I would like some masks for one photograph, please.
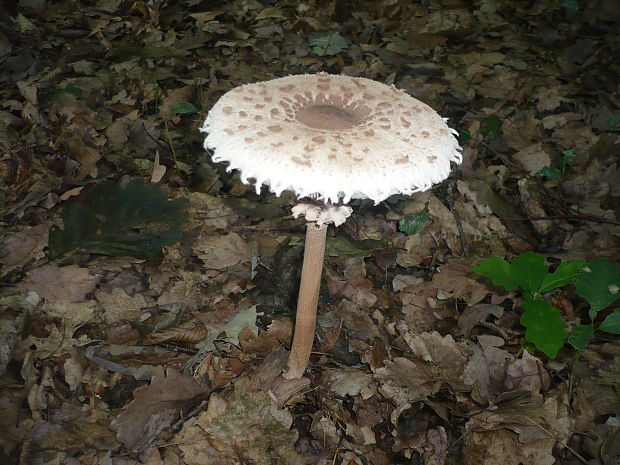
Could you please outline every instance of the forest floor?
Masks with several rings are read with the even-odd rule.
[[[616,0],[505,1],[493,0],[303,0],[102,0],[3,0],[0,9],[0,460],[5,465],[392,464],[546,465],[565,464],[619,465],[620,461],[620,311],[613,308],[620,284],[620,91],[620,3]],[[199,130],[210,108],[223,93],[241,84],[318,71],[371,78],[399,88],[436,109],[459,134],[464,161],[443,184],[411,196],[393,196],[380,204],[356,200],[348,222],[329,231],[314,350],[305,378],[288,382],[281,377],[290,345],[303,244],[304,221],[291,218],[292,195],[259,194],[210,158]]]

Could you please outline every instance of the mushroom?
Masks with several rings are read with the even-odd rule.
[[[305,247],[293,342],[284,378],[290,379],[301,378],[308,364],[313,341],[328,224],[341,225],[352,212],[347,203],[352,199],[370,198],[377,204],[393,194],[409,194],[425,190],[449,176],[452,162],[461,163],[460,148],[452,130],[433,109],[398,89],[369,79],[319,73],[310,75],[295,75],[237,87],[223,95],[210,111],[200,131],[208,133],[204,147],[213,150],[213,162],[228,161],[228,170],[239,170],[242,182],[247,183],[253,178],[258,194],[263,183],[278,196],[285,190],[293,191],[300,201],[292,210],[294,216],[304,215],[307,222]]]

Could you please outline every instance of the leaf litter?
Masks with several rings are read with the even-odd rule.
[[[202,463],[347,464],[616,464],[618,459],[620,366],[614,289],[620,252],[618,164],[617,2],[406,2],[310,1],[154,2],[48,2],[15,1],[0,13],[0,275],[1,461],[8,464],[195,464]],[[398,86],[437,109],[459,132],[465,160],[450,180],[430,191],[405,198],[396,196],[377,206],[358,200],[351,220],[329,237],[314,356],[305,378],[289,382],[280,377],[290,342],[303,240],[303,223],[290,218],[291,196],[259,195],[204,154],[198,127],[219,96],[236,85],[292,74],[322,71],[367,77]],[[573,332],[590,322],[581,295],[592,304],[595,325],[610,332],[588,334],[579,353],[561,344],[554,359],[526,343],[520,319],[525,305],[517,289],[483,279],[471,269],[492,256],[508,262],[529,250],[543,255],[551,276],[562,277],[566,261],[586,261],[605,277],[543,292],[546,303]],[[523,279],[538,279],[539,263]]]

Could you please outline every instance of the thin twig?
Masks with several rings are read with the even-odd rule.
[[[465,239],[465,234],[463,228],[461,219],[459,213],[455,210],[457,209],[452,209],[452,212],[454,216],[456,221],[456,225],[459,233],[459,238],[462,248],[463,254],[467,255],[469,251],[468,246]]]
[[[507,343],[521,334],[512,330],[507,330],[491,322],[482,321],[478,323],[478,324],[498,333]]]
[[[587,465],[589,462],[577,452],[572,448],[566,444],[554,434],[545,428],[541,425],[537,423],[534,424],[537,426],[547,434],[554,439],[561,445],[571,452],[571,453],[583,463]]]

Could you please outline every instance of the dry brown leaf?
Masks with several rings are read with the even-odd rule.
[[[166,371],[166,377],[155,376],[149,385],[142,386],[133,391],[134,399],[120,415],[111,422],[110,427],[117,432],[117,439],[130,450],[142,451],[149,447],[178,417],[180,410],[189,401],[198,396],[207,394],[206,389],[199,385],[193,377],[188,375],[183,375],[169,367]]]
[[[439,379],[455,383],[459,383],[462,377],[463,371],[465,366],[468,361],[468,357],[465,351],[454,339],[451,335],[442,336],[436,331],[419,334],[413,333],[403,324],[399,323],[397,328],[415,356],[422,360],[429,363],[435,367],[441,375]]]
[[[492,315],[499,319],[503,314],[504,309],[500,305],[488,304],[475,304],[466,308],[458,319],[458,324],[462,331],[464,336],[468,337],[471,331],[478,323],[486,321],[489,315]]]
[[[159,164],[160,158],[159,151],[156,151],[155,158],[153,164],[153,168],[150,183],[157,183],[161,181],[166,172],[166,166]]]
[[[542,439],[530,444],[520,444],[516,433],[504,429],[500,429],[495,431],[475,432],[465,436],[464,457],[466,465],[525,465],[552,465],[556,462],[551,452],[553,440]]]
[[[526,169],[531,175],[535,175],[540,170],[545,167],[552,166],[551,156],[543,150],[542,142],[538,142],[527,147],[512,155],[512,158],[518,161],[524,169]]]
[[[221,229],[226,229],[237,222],[239,217],[232,209],[227,206],[222,199],[204,193],[196,192],[190,192],[187,196],[190,202],[189,213],[191,220],[197,222],[198,224]]]
[[[90,274],[89,269],[80,267],[76,265],[71,265],[60,267],[51,264],[47,264],[28,273],[28,277],[21,282],[20,286],[24,292],[35,292],[43,299],[51,303],[64,302],[79,302],[84,300],[87,294],[91,293],[101,279],[101,276],[94,276]]]
[[[194,344],[205,340],[209,335],[209,334],[206,328],[195,320],[191,320],[176,326],[152,332],[144,339],[143,344],[148,345],[158,344],[166,342],[181,342]]]
[[[15,448],[25,440],[32,437],[31,429],[34,423],[33,419],[29,417],[23,407],[23,400],[17,391],[11,390],[7,390],[0,398],[0,409],[3,413],[0,416],[0,428],[3,432],[0,436],[0,442],[4,455],[9,456]]]
[[[245,385],[237,383],[231,396],[226,398],[214,393],[210,396],[208,410],[185,422],[182,429],[174,438],[174,442],[183,452],[186,465],[221,464],[232,465],[240,461],[254,463],[258,465],[269,465],[275,463],[302,465],[303,460],[293,447],[296,437],[295,432],[289,430],[293,420],[289,412],[279,409],[272,398],[265,392],[253,388],[251,383]]]
[[[404,315],[404,323],[410,331],[419,332],[423,332],[433,330],[437,320],[432,311],[439,306],[436,287],[429,282],[423,282],[419,284],[407,287],[405,291],[400,292],[398,296],[402,303],[402,311]]]
[[[349,395],[353,397],[359,395],[365,400],[376,394],[377,390],[376,384],[371,375],[354,369],[341,370],[330,370],[326,375],[324,380],[329,390],[339,396]]]
[[[95,296],[104,311],[103,316],[104,320],[109,323],[119,323],[123,320],[137,321],[144,311],[149,306],[144,294],[137,293],[131,297],[123,288],[115,287],[107,290],[99,289],[95,292]]]
[[[205,266],[209,269],[221,270],[229,268],[242,263],[248,263],[251,261],[252,253],[248,243],[237,233],[232,232],[224,235],[202,233],[197,239],[192,247],[198,258],[205,262]]]
[[[273,352],[276,349],[291,340],[293,332],[293,324],[290,318],[286,317],[280,317],[274,319],[265,332],[260,330],[257,336],[251,329],[246,327],[239,334],[239,341],[244,352],[249,354]]]
[[[98,150],[85,144],[82,138],[76,138],[69,144],[69,154],[74,160],[80,163],[79,169],[75,176],[75,181],[82,181],[89,175],[95,179],[98,175],[97,162],[101,159],[102,155]]]
[[[548,389],[550,384],[550,377],[541,360],[537,357],[533,356],[526,350],[524,350],[522,358],[518,360],[514,360],[509,363],[506,375],[506,388],[516,390],[526,390],[533,394],[537,394]]]
[[[473,355],[466,366],[463,373],[463,379],[464,383],[473,386],[472,396],[477,402],[482,403],[492,401],[499,393],[503,391],[508,361],[512,361],[513,357],[510,353],[498,348],[504,344],[504,340],[497,336],[485,335],[478,336],[479,346],[472,346]]]
[[[470,277],[471,273],[471,264],[462,260],[455,259],[449,261],[440,267],[440,272],[435,274],[432,280],[432,285],[439,290],[437,297],[441,299],[452,298],[461,298],[469,305],[473,305],[481,301],[489,292],[485,285]]]
[[[364,261],[363,257],[347,258],[342,266],[338,267],[341,274],[337,272],[331,267],[327,266],[325,270],[325,275],[329,291],[332,296],[336,296],[340,295],[346,298],[352,302],[362,307],[370,307],[376,303],[377,297],[372,293],[373,285],[372,281],[366,278],[366,273]]]
[[[380,391],[384,397],[393,399],[396,403],[398,413],[407,408],[414,402],[424,400],[438,391],[442,385],[440,373],[432,364],[418,360],[410,360],[402,357],[398,357],[391,361],[385,361],[385,367],[377,369],[374,376],[378,381],[380,385]]]
[[[13,234],[7,236],[2,242],[0,252],[0,261],[3,265],[0,276],[4,275],[14,269],[25,265],[32,260],[35,260],[43,256],[43,249],[47,246],[49,229],[47,224],[41,224],[37,226],[24,228]]]

